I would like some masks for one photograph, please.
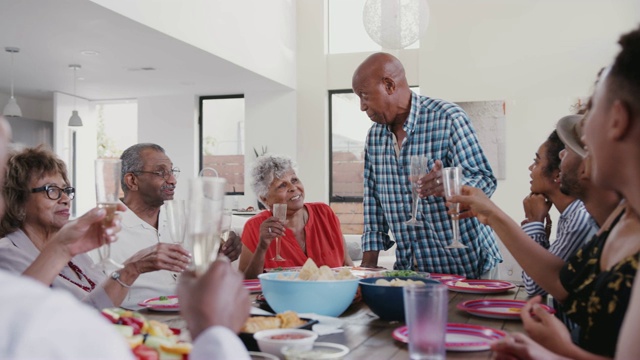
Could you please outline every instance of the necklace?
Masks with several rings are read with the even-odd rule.
[[[85,278],[89,284],[89,286],[86,286],[80,283],[74,281],[69,278],[61,273],[59,273],[59,276],[70,282],[87,292],[90,292],[95,289],[95,282],[94,282],[87,276],[84,273],[78,266],[74,264],[70,261],[67,265],[77,274],[80,279]]]

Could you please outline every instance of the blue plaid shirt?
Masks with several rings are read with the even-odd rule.
[[[411,155],[425,155],[429,160],[429,169],[433,168],[435,160],[442,160],[444,167],[458,166],[463,169],[464,183],[481,189],[491,197],[496,187],[496,180],[479,144],[469,119],[465,112],[455,104],[422,96],[412,93],[410,113],[403,127],[407,134],[397,157],[395,151],[393,134],[386,125],[373,124],[368,133],[365,149],[364,192],[364,233],[362,239],[362,251],[380,251],[389,249],[394,244],[388,234],[390,229],[397,244],[395,269],[413,269],[414,255],[418,270],[439,273],[457,274],[476,279],[497,265],[502,259],[491,229],[474,218],[460,220],[461,242],[469,247],[462,249],[445,249],[452,239],[452,229],[444,198],[431,196],[427,198],[419,199],[417,220],[422,223],[422,227],[407,226],[403,223],[411,218],[412,199],[411,186],[409,179]]]

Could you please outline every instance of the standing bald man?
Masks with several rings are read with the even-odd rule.
[[[461,242],[468,248],[445,248],[452,240],[453,234],[446,206],[441,178],[441,168],[457,166],[462,168],[465,184],[480,188],[490,197],[496,189],[496,180],[466,113],[455,104],[415,94],[410,90],[403,66],[398,59],[388,53],[377,53],[368,57],[356,70],[352,79],[353,92],[360,98],[360,107],[374,123],[369,130],[365,147],[364,192],[364,233],[362,238],[363,258],[361,266],[376,267],[379,251],[388,249],[394,244],[389,235],[391,231],[397,244],[395,269],[414,269],[437,273],[458,274],[470,278],[494,278],[497,274],[497,264],[502,261],[492,230],[473,218],[460,221]],[[424,155],[429,161],[430,172],[419,181],[420,203],[417,218],[421,226],[409,226],[404,223],[411,218],[412,198],[409,177],[411,155]]]

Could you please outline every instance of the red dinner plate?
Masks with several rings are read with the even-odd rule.
[[[486,299],[479,300],[470,300],[458,304],[457,308],[468,313],[481,317],[500,319],[512,319],[519,320],[521,308],[526,304],[526,301],[520,300],[487,299]],[[540,306],[551,314],[555,313],[555,310],[546,305],[540,304]]]
[[[447,326],[445,344],[447,351],[458,351],[462,352],[473,351],[484,351],[490,349],[489,344],[491,341],[501,339],[507,335],[502,331],[491,328],[475,325],[455,323],[448,323]],[[392,337],[396,340],[405,343],[409,342],[408,326],[403,326],[393,330]]]
[[[261,285],[259,279],[248,279],[250,280],[245,280],[243,281],[244,287],[252,293],[261,291]]]
[[[147,299],[139,303],[138,305],[152,310],[159,311],[179,311],[179,305],[177,296],[173,295],[174,296],[167,296],[167,300],[160,300],[160,297],[158,297]]]
[[[450,280],[441,282],[445,285],[452,291],[467,293],[483,294],[484,293],[497,293],[504,292],[515,287],[515,285],[507,281],[495,280],[486,280],[480,279],[476,280],[468,279],[463,280]]]
[[[465,277],[460,275],[452,274],[451,274],[430,273],[430,278],[436,280],[441,281],[441,282],[450,280],[454,281],[461,280],[465,279]]]

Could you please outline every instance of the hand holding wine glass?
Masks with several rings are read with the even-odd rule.
[[[462,170],[458,167],[448,167],[443,169],[442,173],[443,175],[443,184],[446,197],[457,195],[460,195],[462,183]],[[455,209],[451,215],[451,219],[453,234],[453,240],[451,244],[445,247],[448,248],[464,248],[468,247],[460,242],[459,217],[459,210],[460,206],[459,202],[454,204]]]
[[[413,155],[411,158],[410,169],[410,173],[409,180],[411,184],[412,194],[412,218],[404,223],[407,225],[419,227],[423,225],[417,220],[418,205],[420,200],[419,195],[419,186],[417,183],[421,176],[425,175],[427,168],[427,159],[425,156],[417,155]]]
[[[278,220],[284,224],[286,222],[287,208],[287,204],[273,204],[272,211],[274,217],[278,218]],[[280,254],[281,237],[276,237],[275,241],[276,245],[276,256],[271,260],[278,261],[286,261]]]
[[[97,207],[106,209],[107,214],[103,221],[104,226],[112,223],[119,201],[120,183],[121,159],[95,159],[95,180]],[[108,243],[97,249],[101,261],[95,265],[106,271],[109,267],[123,268],[123,265],[116,262],[110,257],[110,244]]]

